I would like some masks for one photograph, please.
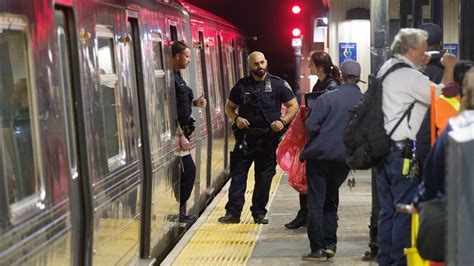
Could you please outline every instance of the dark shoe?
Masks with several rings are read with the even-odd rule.
[[[336,253],[336,249],[337,249],[336,245],[329,245],[325,247],[324,251],[328,259],[334,257]]]
[[[284,226],[289,229],[296,229],[306,225],[307,221],[305,218],[299,217],[297,216],[296,218],[289,223],[285,224]]]
[[[327,256],[323,250],[321,249],[316,252],[313,252],[302,256],[302,259],[306,261],[315,261],[320,262],[327,261]]]
[[[179,217],[179,222],[184,223],[194,222],[197,218],[196,216],[192,215],[180,214]]]
[[[239,216],[228,213],[226,215],[219,218],[218,217],[218,222],[220,223],[227,224],[231,224],[240,223],[240,218]]]
[[[259,215],[255,217],[254,218],[254,222],[258,224],[268,224],[269,221],[268,220],[264,215]]]

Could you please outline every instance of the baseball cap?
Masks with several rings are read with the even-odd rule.
[[[441,28],[437,25],[433,23],[425,23],[421,25],[420,24],[419,28],[427,32],[428,34],[427,44],[429,45],[433,45],[438,44],[442,41],[442,32]]]
[[[361,68],[359,63],[353,60],[345,60],[340,66],[340,70],[342,75],[344,79],[350,78],[354,78],[363,83],[365,83],[365,82],[360,80]]]

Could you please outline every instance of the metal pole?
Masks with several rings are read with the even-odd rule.
[[[470,0],[460,0],[460,25],[459,44],[460,58],[467,60],[474,60],[474,34],[472,31],[472,25],[474,25],[474,1]]]
[[[294,47],[295,63],[295,75],[294,86],[293,91],[299,104],[301,104],[301,97],[300,82],[301,70],[300,72],[301,64],[301,46],[296,46]]]
[[[423,16],[423,5],[422,1],[418,0],[412,0],[412,20],[413,24],[412,26],[413,28],[417,28],[422,24]]]
[[[407,28],[408,26],[408,15],[411,14],[411,4],[410,0],[400,0],[400,19],[399,17],[400,24],[400,28]]]
[[[438,25],[442,30],[443,28],[443,17],[444,11],[443,0],[431,0],[431,22]]]
[[[389,4],[389,0],[379,0],[377,1],[371,1],[371,8],[370,12],[371,16],[371,26],[372,30],[371,37],[371,73],[375,73],[381,64],[386,61],[390,53],[388,40],[389,36],[389,17],[388,12]],[[378,201],[376,187],[376,171],[372,169],[372,204],[369,228],[369,245],[370,250],[365,253],[362,260],[373,260],[376,256],[378,252],[377,237],[377,230],[378,218],[380,211],[380,205]]]

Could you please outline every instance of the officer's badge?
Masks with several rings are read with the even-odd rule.
[[[272,92],[272,88],[270,79],[267,79],[265,83],[265,93],[267,93]]]

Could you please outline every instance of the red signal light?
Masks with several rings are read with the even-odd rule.
[[[295,15],[300,13],[301,11],[301,7],[298,5],[293,5],[291,9],[292,13],[295,14]]]
[[[292,35],[295,37],[299,37],[301,34],[301,30],[298,28],[294,28],[292,31]]]

